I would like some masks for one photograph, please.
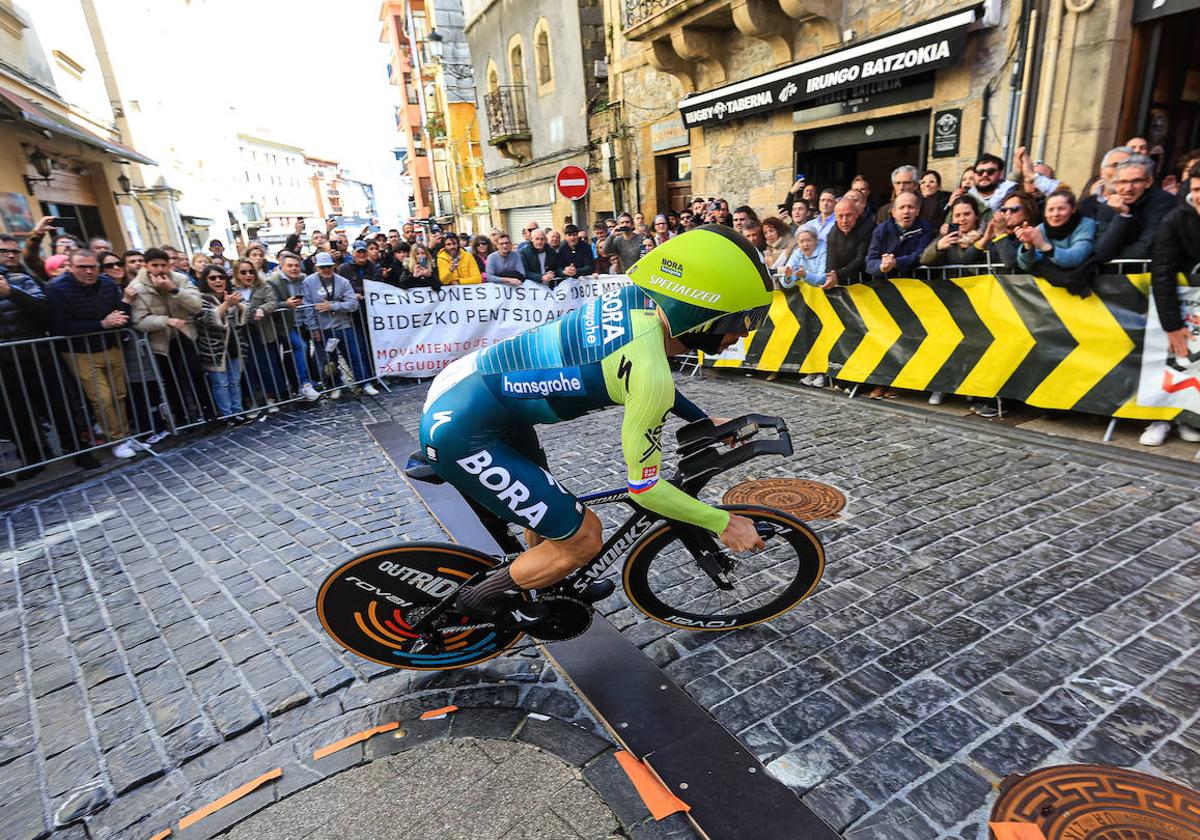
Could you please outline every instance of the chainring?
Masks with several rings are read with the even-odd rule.
[[[577,637],[583,633],[590,627],[594,611],[590,605],[578,599],[563,596],[549,595],[537,599],[537,603],[543,604],[550,609],[550,615],[535,627],[527,631],[528,635],[541,641],[563,641]]]

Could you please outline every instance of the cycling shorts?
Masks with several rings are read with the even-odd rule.
[[[427,399],[420,426],[420,446],[437,475],[505,521],[530,529],[544,538],[559,540],[573,536],[583,524],[584,508],[575,496],[563,488],[548,471],[546,458],[532,425],[503,408],[487,387],[475,367],[475,356],[471,355],[454,361],[436,380]]]

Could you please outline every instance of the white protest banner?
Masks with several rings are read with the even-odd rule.
[[[1170,354],[1166,334],[1162,328],[1154,302],[1150,301],[1142,351],[1142,360],[1137,399],[1138,405],[1171,407],[1200,415],[1200,287],[1180,287],[1178,291],[1184,327],[1188,330],[1188,355],[1184,357]]]
[[[553,289],[528,281],[517,287],[491,283],[445,287],[436,291],[426,288],[400,289],[381,282],[366,281],[365,288],[368,318],[376,368],[379,376],[431,377],[455,359],[501,341],[540,324],[554,320],[605,293],[629,284],[623,274],[565,279]]]

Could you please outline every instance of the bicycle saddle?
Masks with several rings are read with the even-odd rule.
[[[415,450],[408,457],[404,470],[405,474],[411,479],[436,484],[444,483],[443,479],[437,475],[423,451]]]

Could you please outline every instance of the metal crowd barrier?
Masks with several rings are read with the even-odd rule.
[[[255,419],[266,412],[374,383],[386,388],[376,375],[365,304],[351,314],[348,327],[319,333],[305,325],[313,306],[289,308],[282,303],[277,310],[239,328],[238,377],[232,381],[239,398],[217,409],[223,401],[216,393],[217,384],[203,368],[197,343],[176,332],[166,354],[155,353],[149,335],[130,327],[71,337],[58,336],[0,343],[0,478],[125,443],[139,449],[173,434],[223,422]]]
[[[129,328],[66,337],[49,337],[0,343],[0,439],[0,477],[92,452],[153,432],[154,394],[152,386],[159,378],[145,336]]]
[[[1017,269],[1009,269],[1001,262],[993,260],[989,252],[985,261],[972,264],[952,264],[937,266],[919,266],[902,276],[920,280],[951,279],[979,275],[991,274],[1000,277],[1012,274],[1028,274],[1028,272]],[[1099,274],[1138,274],[1149,273],[1151,260],[1147,259],[1112,260],[1099,265]],[[863,271],[848,282],[854,283],[871,282],[875,278]]]

